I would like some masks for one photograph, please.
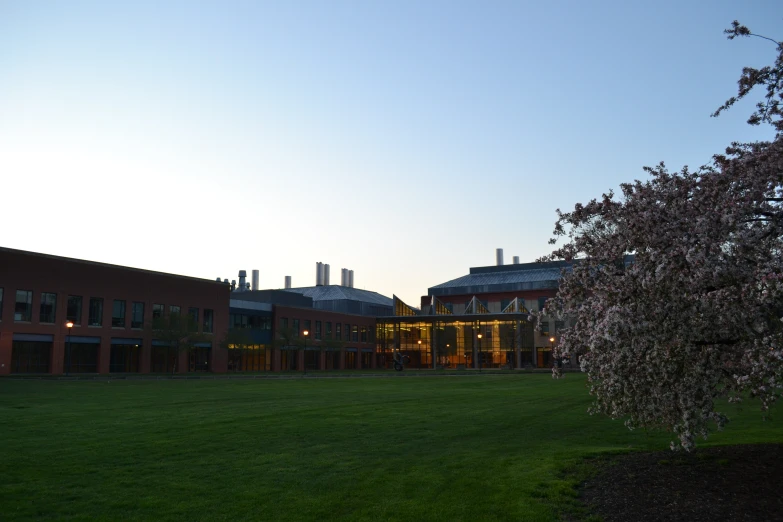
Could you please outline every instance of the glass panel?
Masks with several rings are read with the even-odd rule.
[[[52,349],[52,342],[13,341],[12,346],[11,373],[49,373],[50,369],[50,357]]]
[[[88,326],[102,326],[103,304],[103,299],[91,297],[89,304],[89,311]]]
[[[73,322],[74,324],[81,325],[82,301],[82,296],[71,296],[69,295],[67,299],[66,319]]]
[[[126,302],[123,300],[114,300],[113,304],[112,313],[112,327],[125,327],[125,314]]]
[[[188,326],[190,331],[197,331],[199,322],[199,308],[190,307],[188,310],[188,321],[189,319]]]
[[[66,348],[64,366],[66,373],[97,373],[97,364],[99,348],[100,344],[90,343],[78,343],[66,342]]]
[[[214,312],[210,309],[204,309],[203,316],[203,332],[208,333],[213,333],[213,316]]]
[[[152,313],[153,320],[154,319],[160,319],[163,317],[164,313],[165,305],[161,304],[153,304]]]
[[[41,298],[40,307],[39,322],[44,323],[54,323],[56,314],[56,294],[52,293],[42,293]]]
[[[144,306],[144,302],[134,302],[132,306],[131,328],[143,328]]]
[[[32,291],[18,290],[16,292],[16,297],[14,319],[15,321],[26,322],[30,322],[32,314]]]
[[[126,345],[112,345],[110,356],[110,372],[115,373],[139,372],[139,362],[141,349],[139,345]]]

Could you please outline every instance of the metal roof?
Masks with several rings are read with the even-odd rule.
[[[520,290],[528,290],[557,288],[561,274],[562,266],[553,266],[546,268],[525,268],[518,270],[507,269],[502,271],[483,273],[472,273],[440,284],[428,289],[429,295],[448,295],[471,294]]]
[[[284,289],[288,292],[298,293],[312,298],[314,302],[323,301],[346,300],[356,301],[384,306],[393,306],[392,299],[372,291],[337,285],[324,285],[322,286],[307,287]]]

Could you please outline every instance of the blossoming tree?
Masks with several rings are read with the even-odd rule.
[[[744,68],[737,94],[716,111],[715,116],[759,85],[767,90],[748,123],[771,124],[777,132],[772,142],[733,145],[707,165],[695,171],[670,172],[663,164],[646,169],[651,179],[621,185],[622,199],[610,192],[568,212],[559,211],[552,243],[563,242],[547,259],[577,260],[561,281],[558,297],[548,302],[546,312],[574,318],[576,324],[561,335],[554,357],[579,356],[582,370],[588,374],[590,391],[596,397],[591,412],[626,418],[628,427],[651,427],[672,430],[683,448],[690,450],[697,436],[705,437],[713,428],[722,429],[728,418],[714,407],[716,399],[726,397],[735,402],[748,394],[759,399],[764,411],[780,396],[783,368],[783,102],[783,44],[776,42],[778,55],[774,65],[762,69]],[[728,37],[756,36],[735,20]]]

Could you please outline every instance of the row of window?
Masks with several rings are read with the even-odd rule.
[[[315,340],[330,339],[360,342],[375,342],[374,328],[370,327],[345,323],[343,328],[343,323],[334,323],[334,331],[332,330],[333,324],[332,322],[315,321],[315,331],[311,327],[312,323],[311,320],[304,320],[302,329],[300,330],[300,319],[292,319],[291,323],[291,327],[294,337],[298,337],[302,331],[308,331],[308,335],[312,335]],[[289,327],[289,319],[283,316],[280,320],[280,327],[286,329]]]
[[[248,328],[264,330],[271,330],[272,320],[270,316],[259,316],[243,314],[239,314],[231,313],[229,319],[229,324],[231,328],[237,328],[241,329]]]
[[[111,327],[127,328],[127,318],[130,317],[130,328],[142,329],[144,325],[144,311],[145,303],[132,301],[129,315],[127,308],[127,300],[112,300]],[[16,290],[15,298],[14,317],[14,322],[32,322],[33,314],[33,292],[28,290]],[[42,292],[41,296],[38,317],[40,323],[52,324],[56,323],[57,317],[56,309],[57,293]],[[89,297],[87,313],[87,326],[103,326],[104,304],[104,299],[97,297]],[[66,303],[66,320],[78,325],[82,325],[83,296],[68,295]],[[204,308],[203,315],[203,331],[207,333],[213,333],[214,310]],[[152,309],[153,320],[164,318],[165,304],[153,304]],[[194,326],[199,324],[199,308],[191,307],[188,310],[188,318]],[[169,317],[179,317],[181,313],[181,306],[169,305]],[[0,312],[3,304],[3,289],[0,287]]]

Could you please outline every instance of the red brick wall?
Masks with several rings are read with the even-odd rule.
[[[203,323],[203,310],[210,309],[214,310],[213,333],[208,335],[212,343],[210,367],[216,372],[226,372],[227,355],[219,347],[220,341],[228,326],[230,292],[227,285],[208,280],[180,276],[15,250],[0,248],[0,286],[3,290],[3,301],[0,310],[0,375],[10,373],[13,333],[52,334],[54,339],[51,357],[51,374],[63,374],[65,342],[67,335],[65,326],[67,297],[71,295],[82,296],[81,324],[72,329],[72,336],[101,337],[98,361],[98,373],[109,373],[110,338],[143,338],[139,372],[145,373],[150,371],[151,335],[142,329],[130,329],[132,302],[144,302],[144,323],[152,321],[152,304],[164,304],[167,312],[170,305],[180,306],[183,316],[191,306],[199,308],[199,323]],[[29,323],[14,323],[15,290],[28,290],[33,292],[32,319]],[[55,324],[39,324],[40,301],[42,292],[57,293]],[[103,298],[103,327],[87,326],[90,296]],[[126,328],[111,327],[112,305],[115,299],[126,300]],[[179,371],[187,371],[187,353],[181,353],[177,367]]]
[[[318,309],[290,307],[275,305],[273,313],[273,335],[276,335],[276,330],[280,325],[281,318],[287,318],[289,327],[292,327],[293,319],[298,319],[300,323],[300,331],[304,330],[304,320],[311,320],[310,333],[307,340],[308,345],[312,344],[318,345],[319,341],[314,338],[316,321],[322,321],[322,337],[325,337],[325,322],[332,322],[332,335],[334,339],[335,324],[340,323],[343,329],[341,337],[346,347],[357,348],[357,368],[361,368],[361,349],[372,349],[375,354],[375,343],[368,340],[374,338],[374,331],[371,337],[370,329],[374,330],[376,323],[375,317],[357,315],[326,311]],[[344,324],[357,325],[359,329],[359,341],[346,341]],[[280,371],[280,358],[279,349],[274,349],[273,370]],[[367,342],[361,342],[361,329],[363,325],[368,329]],[[298,354],[299,360],[298,362],[300,369],[304,363],[304,355],[301,349]],[[345,369],[345,351],[343,350],[341,357],[340,369]],[[371,368],[375,367],[375,358],[373,354]],[[322,352],[321,357],[323,362],[324,355]]]

